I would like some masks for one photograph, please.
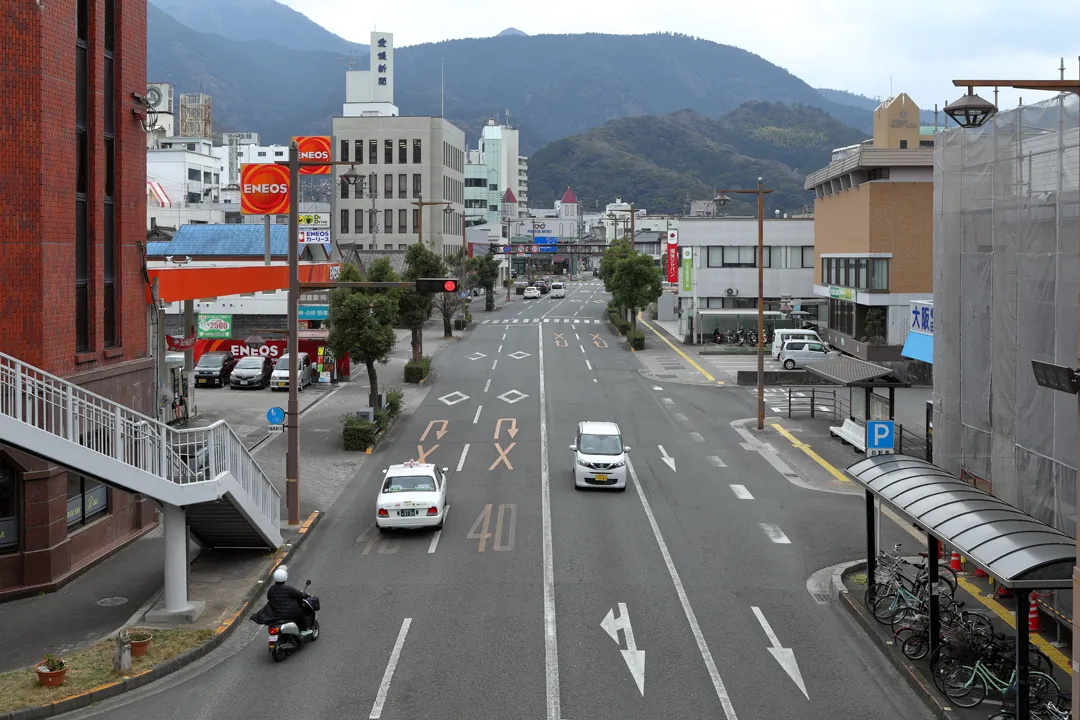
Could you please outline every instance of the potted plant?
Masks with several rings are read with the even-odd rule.
[[[153,637],[152,633],[142,630],[136,630],[128,632],[128,636],[130,641],[131,654],[132,658],[144,656],[147,652]]]
[[[53,654],[47,654],[42,661],[34,668],[38,676],[39,685],[46,687],[58,687],[63,685],[68,667],[67,661]]]

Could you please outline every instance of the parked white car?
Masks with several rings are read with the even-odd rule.
[[[785,369],[790,370],[804,367],[806,363],[819,361],[831,357],[840,356],[839,352],[830,350],[821,342],[805,340],[792,340],[788,339],[785,343],[780,355],[780,361]]]

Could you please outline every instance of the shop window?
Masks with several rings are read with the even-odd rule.
[[[68,481],[67,526],[69,531],[87,524],[108,513],[109,487],[95,480],[69,471],[67,475]]]
[[[6,462],[0,461],[0,553],[18,548],[18,475],[13,467]]]

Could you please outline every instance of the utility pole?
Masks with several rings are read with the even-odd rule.
[[[763,230],[764,208],[764,196],[772,191],[763,188],[763,178],[759,177],[757,181],[757,188],[753,190],[745,190],[723,189],[717,191],[717,195],[721,197],[727,194],[752,194],[757,196],[758,202],[758,240],[756,261],[758,272],[758,318],[757,377],[757,430],[763,430],[765,413],[764,388],[764,308],[763,261],[764,235]]]
[[[298,236],[299,170],[298,143],[294,140],[289,145],[289,160],[290,192],[288,248],[289,286],[287,309],[288,332],[287,351],[289,362],[289,394],[287,406],[288,431],[286,466],[286,496],[289,525],[299,525],[299,413],[298,390],[298,304],[300,289],[298,270],[299,262]]]
[[[423,242],[422,230],[423,228],[423,216],[424,208],[430,206],[449,206],[453,204],[449,201],[434,201],[424,202],[422,193],[418,196],[418,200],[411,203],[413,206],[417,207],[418,211],[417,236],[419,242]],[[432,248],[434,251],[434,244]]]

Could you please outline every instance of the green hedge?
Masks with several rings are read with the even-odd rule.
[[[392,418],[400,415],[403,406],[404,394],[402,390],[389,390],[387,393],[387,407]]]
[[[639,330],[631,330],[627,335],[628,342],[631,348],[635,350],[643,350],[645,345],[645,336],[643,331]]]
[[[388,408],[381,408],[374,411],[375,424],[379,431],[385,431],[389,425],[392,416]]]
[[[630,329],[630,323],[623,319],[619,319],[616,323],[616,328],[620,335],[626,335]]]
[[[371,422],[356,415],[349,414],[344,417],[343,436],[344,449],[348,451],[365,451],[374,445],[376,435],[379,429],[376,423]]]
[[[432,359],[428,356],[423,356],[419,362],[410,361],[405,365],[404,372],[404,382],[417,384],[431,373]]]

